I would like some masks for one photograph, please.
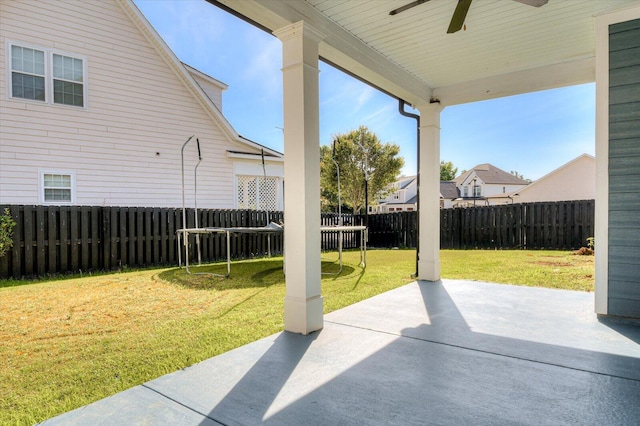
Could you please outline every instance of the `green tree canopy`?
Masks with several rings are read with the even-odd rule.
[[[454,166],[451,161],[446,162],[441,160],[440,167],[440,181],[450,181],[454,180],[458,172],[458,168]]]
[[[382,143],[377,136],[362,125],[359,129],[335,136],[331,146],[321,146],[321,183],[322,207],[323,211],[335,211],[338,204],[337,171],[333,159],[338,163],[340,172],[341,194],[341,203],[354,212],[359,212],[365,207],[365,178],[368,171],[368,192],[369,204],[386,195],[389,185],[395,181],[404,163],[404,159],[398,156],[400,149],[398,145],[390,143]]]

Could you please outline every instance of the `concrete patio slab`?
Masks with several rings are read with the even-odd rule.
[[[285,333],[277,334],[44,422],[48,424],[196,424],[252,425],[261,423],[290,425],[365,424],[581,424],[637,424],[640,414],[640,327],[628,324],[599,322],[593,313],[593,294],[472,282],[446,280],[436,283],[416,282],[325,316],[325,329],[307,336]]]

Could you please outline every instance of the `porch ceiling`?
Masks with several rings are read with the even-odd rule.
[[[412,2],[410,0],[209,0],[272,31],[302,20],[324,33],[326,37],[320,47],[320,54],[323,59],[414,105],[437,98],[444,106],[594,81],[594,59],[595,51],[594,16],[638,4],[639,0],[549,0],[548,4],[538,8],[507,0],[473,0],[465,21],[466,29],[447,35],[447,28],[457,2],[453,0],[431,0],[393,16],[388,12]]]

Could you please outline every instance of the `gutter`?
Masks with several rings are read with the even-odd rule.
[[[404,108],[407,103],[402,99],[399,99],[399,113],[406,117],[416,119],[416,131],[417,153],[417,174],[416,183],[417,187],[416,204],[416,208],[418,217],[416,223],[417,236],[416,243],[416,257],[415,272],[413,278],[418,278],[418,266],[419,254],[420,234],[419,220],[420,208],[420,138],[420,117],[419,115],[407,112]]]

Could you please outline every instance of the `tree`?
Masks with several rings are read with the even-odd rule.
[[[340,172],[341,198],[342,204],[355,213],[360,212],[365,205],[365,179],[368,175],[368,200],[370,205],[376,200],[387,195],[389,185],[395,181],[404,163],[404,159],[398,156],[400,149],[398,145],[389,143],[382,143],[376,135],[368,130],[364,125],[358,129],[335,136],[332,145],[321,147],[321,191],[323,211],[334,211],[338,204],[337,172],[334,160],[338,163]]]
[[[441,160],[440,167],[440,181],[450,181],[454,180],[457,174],[458,168],[453,166],[453,163],[450,161],[446,162]]]
[[[13,228],[17,223],[11,217],[9,209],[5,208],[3,214],[0,214],[0,257],[4,256],[13,245],[12,234]]]
[[[533,182],[529,179],[526,179],[523,175],[516,171],[510,171],[510,174],[514,175],[516,177],[529,183]]]

